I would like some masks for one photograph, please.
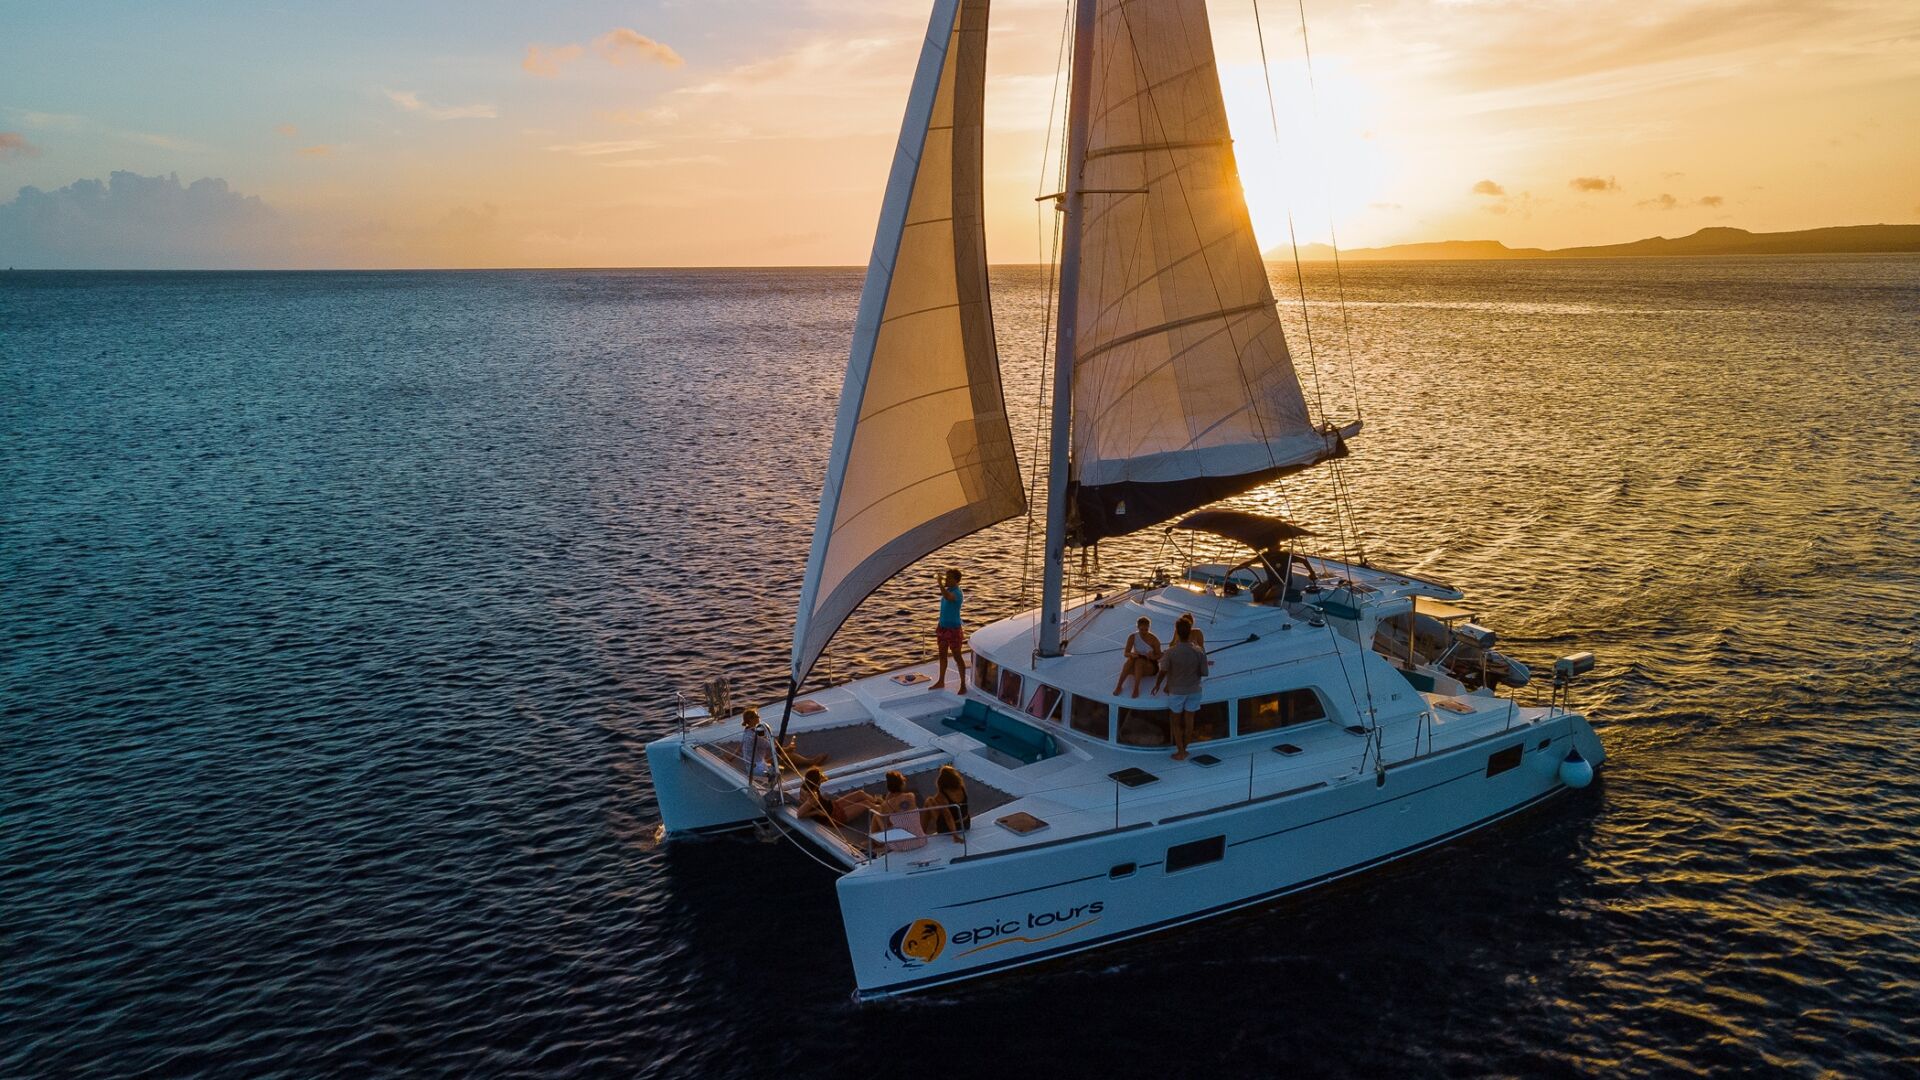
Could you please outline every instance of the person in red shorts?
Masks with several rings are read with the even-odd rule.
[[[940,580],[939,614],[935,634],[938,647],[939,675],[931,689],[938,690],[944,687],[948,659],[951,654],[958,675],[959,691],[964,693],[966,685],[966,669],[963,654],[965,642],[961,613],[963,594],[960,588],[961,574],[957,569],[948,569]]]

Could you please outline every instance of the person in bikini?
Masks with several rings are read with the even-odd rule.
[[[1139,697],[1141,679],[1156,675],[1162,652],[1161,641],[1152,633],[1150,619],[1143,617],[1137,621],[1137,629],[1127,639],[1122,668],[1113,693],[1119,694],[1129,675],[1134,679],[1132,696]]]

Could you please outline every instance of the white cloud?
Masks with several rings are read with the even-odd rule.
[[[674,166],[722,164],[723,159],[714,155],[702,154],[697,155],[657,158],[635,158],[606,162],[609,167],[642,168],[654,168]]]
[[[499,115],[496,107],[490,104],[477,104],[458,106],[436,106],[424,101],[414,92],[383,89],[385,96],[403,110],[437,121],[464,119],[494,119]]]
[[[555,152],[591,157],[645,151],[659,148],[660,144],[656,141],[645,139],[582,142],[552,145],[546,148]]]

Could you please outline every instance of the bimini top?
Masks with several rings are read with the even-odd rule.
[[[1311,535],[1310,531],[1279,518],[1243,511],[1222,509],[1200,511],[1189,515],[1174,524],[1174,528],[1206,532],[1240,542],[1257,551],[1278,547],[1285,542],[1302,536]]]

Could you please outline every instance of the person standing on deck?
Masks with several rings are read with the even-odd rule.
[[[961,574],[957,569],[948,569],[940,580],[940,594],[939,613],[935,634],[938,647],[939,675],[931,689],[939,690],[944,688],[948,656],[952,656],[957,673],[959,692],[964,693],[966,686],[966,668],[963,653],[965,642],[961,612],[964,597],[960,588]]]
[[[1192,642],[1193,626],[1190,622],[1177,622],[1175,629],[1175,640],[1162,659],[1162,667],[1166,674],[1167,691],[1170,696],[1170,713],[1176,750],[1172,756],[1176,760],[1186,760],[1188,746],[1192,739],[1202,682],[1207,662],[1204,653]]]

